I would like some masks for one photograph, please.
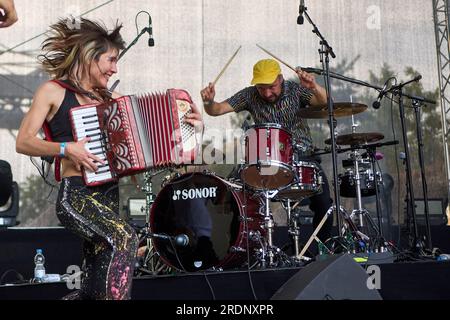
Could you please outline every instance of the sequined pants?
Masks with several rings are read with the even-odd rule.
[[[106,184],[95,187],[86,187],[81,177],[69,177],[63,179],[60,186],[56,208],[58,219],[67,229],[84,239],[84,267],[80,290],[72,296],[82,299],[95,299],[116,300],[129,299],[131,294],[131,285],[138,243],[138,239],[132,227],[119,217],[119,196],[117,184]]]

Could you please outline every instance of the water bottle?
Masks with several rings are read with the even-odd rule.
[[[34,282],[43,282],[45,277],[46,273],[44,265],[45,261],[45,258],[42,252],[42,249],[36,249],[36,254],[34,258],[35,265],[34,272]]]

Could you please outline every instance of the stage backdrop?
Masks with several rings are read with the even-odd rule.
[[[110,27],[118,20],[123,24],[123,37],[129,43],[137,36],[135,18],[138,11],[145,10],[151,14],[155,46],[149,48],[146,34],[126,54],[119,64],[119,73],[112,80],[120,79],[119,92],[129,94],[179,88],[188,90],[205,117],[205,147],[210,143],[220,151],[231,144],[229,139],[225,141],[225,131],[240,128],[244,117],[237,117],[235,113],[214,119],[203,112],[199,91],[217,76],[223,66],[240,45],[241,50],[216,85],[216,100],[221,101],[240,89],[249,85],[253,65],[257,60],[269,57],[255,45],[261,45],[292,66],[320,66],[318,37],[311,32],[312,27],[307,21],[302,25],[297,24],[299,1],[233,0],[156,0],[152,1],[126,0],[47,0],[15,0],[20,21],[10,28],[0,30],[0,158],[12,163],[14,178],[21,187],[21,210],[19,217],[23,225],[57,225],[54,215],[54,204],[56,193],[43,183],[28,157],[15,153],[15,139],[22,117],[28,110],[34,91],[46,78],[36,62],[44,35],[49,25],[68,15],[79,16],[102,21]],[[421,83],[410,87],[413,93],[437,99],[438,77],[432,7],[431,1],[347,0],[316,0],[306,2],[308,12],[336,53],[336,59],[330,59],[331,70],[381,86],[389,76],[394,75],[401,81],[410,79],[417,73],[424,75]],[[379,132],[385,135],[385,141],[401,138],[397,106],[385,102],[377,112],[370,107],[378,93],[374,91],[333,79],[333,96],[335,101],[350,101],[368,104],[370,109],[354,118],[358,125],[357,132]],[[425,107],[422,125],[424,130],[426,165],[430,197],[441,198],[447,195],[441,137],[440,105]],[[386,156],[380,162],[381,170],[393,180],[393,222],[402,221],[403,211],[404,177],[402,161],[396,161],[402,148],[389,146],[380,150]],[[417,197],[421,197],[413,114],[407,109],[407,125],[412,147],[412,156]],[[329,136],[326,120],[310,121],[316,146],[324,148],[324,140]],[[125,178],[121,190],[124,202],[130,196],[143,197]],[[210,167],[224,177],[240,159],[239,154],[227,165]],[[350,133],[351,119],[338,119],[338,134]],[[148,26],[148,15],[140,14],[137,20],[137,31]],[[331,180],[330,155],[325,155],[322,160]],[[284,78],[294,78],[295,74],[283,65]],[[156,193],[163,175],[155,179]],[[347,155],[339,155],[339,164]],[[343,202],[348,206],[353,205],[351,200]],[[280,224],[284,214],[280,212]],[[213,148],[207,147],[209,154]]]

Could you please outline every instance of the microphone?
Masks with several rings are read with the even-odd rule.
[[[175,237],[175,244],[179,246],[187,246],[189,243],[189,237],[185,234],[180,234]]]
[[[375,109],[379,109],[381,105],[381,101],[383,97],[387,92],[386,91],[388,84],[388,80],[384,85],[378,96],[376,101],[374,103],[373,101],[372,107]]]
[[[115,81],[109,90],[111,92],[113,92],[120,82],[119,78],[118,80]]]
[[[177,246],[187,246],[189,243],[189,237],[185,234],[180,234],[176,236],[171,236],[164,234],[150,233],[149,235],[154,238],[165,240],[173,241]]]
[[[153,47],[154,45],[154,41],[152,33],[152,22],[150,14],[149,16],[149,27],[147,29],[148,34],[149,32],[149,36],[148,45],[149,47]]]
[[[302,25],[304,23],[304,19],[303,14],[306,9],[305,5],[305,1],[304,0],[300,0],[299,11],[299,15],[297,19],[297,24]]]

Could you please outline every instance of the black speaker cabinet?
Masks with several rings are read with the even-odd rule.
[[[272,296],[271,300],[382,300],[382,299],[377,289],[369,289],[367,284],[369,276],[363,268],[351,258],[347,253],[343,255],[332,255],[323,260],[313,262],[301,270],[292,277]]]

